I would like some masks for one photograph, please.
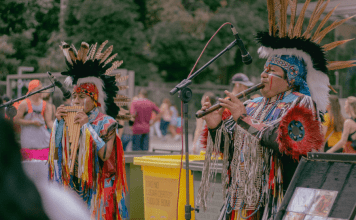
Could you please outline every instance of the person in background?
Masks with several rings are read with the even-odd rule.
[[[21,125],[20,125],[16,123],[13,124],[15,130],[16,138],[16,140],[20,140],[21,129]],[[3,99],[2,103],[4,104],[9,101],[10,101],[10,98],[7,96],[5,95],[1,98]],[[0,113],[1,115],[5,115],[5,118],[9,119],[9,118],[6,114],[5,108],[2,108],[3,113]],[[17,108],[15,109],[17,110],[19,106],[19,102],[17,102],[13,104],[13,107]],[[1,112],[1,108],[0,110]]]
[[[343,126],[344,122],[344,118],[342,115],[339,100],[337,96],[335,95],[330,95],[329,98],[329,103],[327,107],[327,112],[324,116],[324,121],[325,121],[322,125],[323,133],[325,138],[325,142],[324,149],[320,149],[324,152],[328,151],[331,148],[341,139]]]
[[[120,124],[124,127],[119,129],[119,136],[121,139],[123,147],[123,150],[126,151],[127,147],[132,140],[133,133],[132,131],[132,127],[134,119],[133,118],[128,121],[129,120],[119,120],[119,124]],[[129,108],[126,106],[122,106],[120,109],[120,114],[124,115],[127,113],[129,113]]]
[[[178,111],[177,123],[176,127],[177,127],[176,131],[178,135],[181,135],[182,129],[183,131],[182,126],[182,120],[180,119],[182,119],[180,114]]]
[[[232,94],[236,95],[241,92],[244,91],[250,87],[254,85],[254,83],[250,81],[248,77],[245,74],[241,73],[237,73],[232,77],[231,81],[234,86],[232,90]],[[240,99],[243,102],[247,100],[248,98],[249,97],[244,97]]]
[[[158,115],[153,111],[151,116],[150,125],[150,137],[154,137],[155,132],[158,138],[162,138],[162,134],[160,128],[160,118],[158,118]]]
[[[179,141],[180,135],[178,135],[176,131],[177,127],[178,114],[178,110],[177,110],[176,106],[172,105],[170,107],[170,111],[172,114],[171,113],[171,118],[168,129],[169,129],[169,130],[172,135],[173,140],[177,141],[178,139]]]
[[[171,120],[172,114],[171,110],[170,109],[171,103],[169,99],[167,98],[164,98],[160,107],[160,111],[162,115],[160,125],[160,127],[164,142],[166,139],[165,135],[166,136],[168,132],[168,127]]]
[[[130,114],[134,116],[135,119],[132,127],[133,135],[133,151],[140,151],[138,150],[148,151],[149,147],[149,136],[150,124],[151,114],[153,110],[157,113],[161,113],[159,109],[151,100],[147,99],[147,91],[142,88],[138,96],[138,99],[132,102],[130,110]]]
[[[0,146],[0,170],[1,174],[0,181],[0,188],[1,192],[0,199],[0,219],[5,220],[53,220],[72,219],[83,220],[90,219],[89,213],[82,201],[72,192],[60,187],[55,184],[51,184],[47,182],[32,182],[25,171],[21,162],[20,146],[15,139],[15,135],[12,123],[1,115],[0,118],[0,140],[2,144]]]
[[[342,148],[343,148],[343,153],[351,153],[355,154],[356,152],[356,97],[352,96],[348,97],[345,103],[345,109],[346,113],[350,116],[350,119],[346,119],[344,122],[342,135],[340,140],[330,149],[326,152],[329,153],[333,153],[337,151]]]
[[[52,129],[53,123],[51,116],[51,108],[46,102],[42,100],[42,93],[38,93],[33,95],[21,102],[18,108],[17,114],[14,119],[15,122],[21,125],[21,144],[23,156],[24,159],[27,159],[48,160],[49,144],[50,135],[47,128]],[[42,88],[42,83],[38,80],[32,80],[29,84],[28,90],[27,94],[31,92],[37,91]]]
[[[47,102],[47,105],[50,113],[49,113],[51,116],[51,121],[54,121],[56,117],[55,116],[56,108],[54,104],[52,104],[51,95],[52,94],[48,91],[47,91],[43,93],[42,92],[42,97],[43,101]],[[50,134],[51,130],[50,128],[49,128],[47,128]]]
[[[196,128],[194,133],[193,144],[193,148],[192,150],[194,154],[199,154],[199,153],[205,146],[201,143],[202,137],[202,133],[205,127],[206,127],[206,123],[204,119],[200,118],[197,118],[196,121]],[[216,98],[213,92],[205,92],[201,100],[201,105],[203,105],[206,98],[207,97],[209,97],[209,99],[212,105],[216,102]]]
[[[0,138],[1,142],[0,149],[0,169],[1,173],[0,182],[1,193],[0,200],[0,219],[49,219],[44,210],[39,192],[34,184],[26,175],[21,164],[21,160],[20,147],[15,139],[12,123],[4,118],[2,114],[0,117]]]
[[[4,95],[2,98],[2,102],[3,104],[11,100],[10,99],[8,96]]]

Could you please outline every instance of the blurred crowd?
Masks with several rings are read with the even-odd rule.
[[[131,114],[130,120],[121,120],[120,123],[123,127],[119,132],[123,145],[124,150],[140,151],[138,150],[149,151],[149,138],[154,137],[163,142],[174,142],[180,140],[182,130],[180,112],[176,105],[172,104],[170,99],[164,98],[160,104],[150,101],[147,97],[147,91],[142,89],[137,96],[133,97],[129,105],[121,107],[121,111],[125,114]],[[21,151],[24,159],[28,159],[39,158],[45,160],[47,159],[50,134],[55,116],[56,107],[53,103],[50,91],[44,91],[12,105],[17,109],[17,113],[14,119],[14,125],[17,139],[21,145]],[[352,153],[356,153],[356,97],[348,97],[345,103],[345,106],[340,106],[339,98],[335,95],[330,95],[329,102],[322,126],[322,130],[325,137],[324,147],[320,150],[323,152],[336,153],[341,152]],[[193,135],[193,145],[191,153],[198,154],[204,151],[206,140],[202,140],[203,133],[208,131],[204,119],[196,119],[195,129]],[[236,95],[254,85],[245,74],[239,73],[233,76],[231,82],[232,86],[232,93]],[[28,92],[34,92],[42,88],[42,83],[38,80],[32,80],[29,85]],[[202,96],[201,103],[208,97],[209,101],[213,104],[218,100],[213,92],[207,92]],[[245,101],[259,97],[259,93],[251,96],[246,96],[242,98]],[[71,105],[71,99],[63,99],[62,102],[67,106]],[[2,102],[5,103],[11,100],[6,96],[1,96]],[[347,115],[346,119],[342,114],[342,107],[343,107]],[[1,113],[8,117],[2,108]]]
[[[160,140],[164,142],[171,141],[178,141],[180,138],[181,128],[181,119],[176,106],[172,104],[168,98],[164,98],[159,106],[147,98],[147,90],[142,89],[138,95],[138,96],[133,97],[131,104],[127,107],[126,106],[122,108],[123,113],[130,112],[132,118],[128,121],[121,120],[120,122],[123,126],[120,132],[124,150],[126,151],[130,143],[132,144],[132,151],[144,150],[148,150],[149,146],[149,138],[156,136]]]
[[[18,163],[7,163],[19,172],[18,178],[22,178],[21,184],[9,190],[17,190],[17,187],[28,188],[28,190],[35,194],[33,205],[39,210],[33,219],[45,219],[49,216],[53,219],[60,219],[64,216],[54,217],[52,200],[58,196],[66,196],[69,201],[79,201],[76,196],[63,192],[63,188],[53,185],[42,186],[40,182],[30,183],[23,170],[18,167],[22,156],[22,161],[35,160],[40,160],[44,161],[48,159],[48,151],[51,130],[55,116],[56,108],[53,104],[50,91],[43,91],[13,105],[17,110],[17,114],[13,119],[15,132],[11,131],[13,126],[1,118],[9,118],[2,108],[0,120],[3,126],[0,127],[3,146],[2,151],[6,151],[2,157],[13,154]],[[164,98],[160,105],[149,100],[147,90],[141,89],[138,95],[133,98],[128,106],[121,107],[122,114],[130,115],[128,119],[119,121],[122,127],[119,131],[124,150],[128,150],[129,143],[132,147],[132,151],[149,151],[149,139],[155,136],[160,140],[164,142],[180,140],[182,131],[180,114],[176,106],[168,98]],[[329,95],[329,103],[322,127],[325,142],[320,152],[335,153],[356,153],[356,97],[352,96],[347,98],[344,106],[340,106],[340,101],[336,95]],[[193,146],[191,154],[204,154],[206,142],[203,137],[208,130],[205,121],[201,118],[196,120],[196,126],[193,136]],[[239,73],[233,76],[231,83],[233,87],[231,92],[235,95],[254,85],[245,74]],[[32,80],[29,85],[27,93],[35,92],[41,89],[43,84],[38,80]],[[210,101],[213,105],[217,100],[217,96],[212,92],[207,92],[202,97],[201,102]],[[242,97],[245,102],[261,96],[258,94]],[[77,203],[82,216],[87,216],[83,204]],[[42,207],[37,201],[39,197],[47,201]],[[9,101],[8,97],[2,95],[1,100],[4,104]],[[71,99],[64,100],[64,105],[71,105]],[[347,117],[342,115],[342,107],[346,111]],[[63,209],[69,209],[68,205],[63,204]],[[70,212],[65,215],[74,216]]]

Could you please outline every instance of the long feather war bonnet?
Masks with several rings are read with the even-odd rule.
[[[302,94],[310,95],[316,104],[318,110],[325,113],[328,102],[329,91],[331,87],[329,80],[328,71],[356,66],[356,61],[327,61],[325,52],[330,50],[351,40],[338,41],[324,45],[320,45],[323,38],[331,31],[354,16],[349,17],[342,20],[333,22],[330,26],[324,28],[324,26],[337,6],[325,15],[325,16],[320,22],[318,26],[316,26],[330,0],[318,0],[311,16],[306,30],[302,32],[304,16],[310,2],[310,0],[306,0],[297,20],[296,14],[298,0],[267,0],[269,32],[261,32],[257,34],[257,40],[261,45],[258,51],[260,58],[268,58],[267,64],[273,64],[282,67],[287,73],[287,78],[292,81]],[[287,23],[287,13],[288,5],[291,11],[289,26]],[[311,32],[317,27],[314,33]]]
[[[124,62],[120,61],[116,61],[112,62],[117,55],[118,54],[111,55],[113,50],[113,46],[108,47],[104,52],[103,50],[108,41],[104,41],[97,50],[97,43],[89,47],[89,43],[82,42],[79,50],[77,51],[75,47],[64,42],[60,45],[65,57],[65,61],[68,67],[67,71],[60,73],[67,76],[65,83],[68,85],[94,84],[98,91],[98,103],[100,103],[99,110],[104,113],[116,119],[120,110],[117,100],[119,88],[116,83],[118,82],[118,77],[111,73],[120,66]]]

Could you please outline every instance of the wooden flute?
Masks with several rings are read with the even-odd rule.
[[[260,83],[247,89],[241,92],[236,95],[237,98],[241,98],[246,96],[263,88],[264,88],[265,85],[262,83]],[[222,107],[220,104],[220,102],[217,102],[216,104],[205,110],[200,110],[196,112],[196,117],[199,118],[200,118]],[[231,100],[229,97],[228,100]]]

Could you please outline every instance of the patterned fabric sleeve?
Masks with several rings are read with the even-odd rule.
[[[117,127],[118,129],[118,122],[113,119],[111,120],[109,120],[109,125],[105,124],[100,132],[100,137],[106,142],[107,142],[115,135],[116,129]]]
[[[104,148],[105,142],[100,136],[99,136],[90,123],[87,123],[82,126],[81,130],[83,133],[88,129],[89,133],[90,131],[91,136],[96,144],[98,152],[103,146]]]

